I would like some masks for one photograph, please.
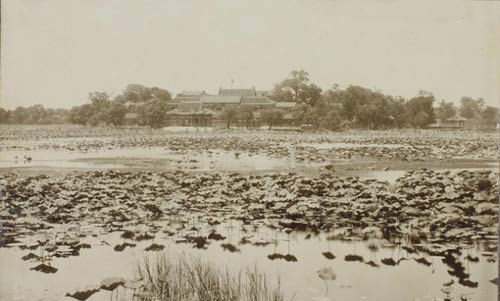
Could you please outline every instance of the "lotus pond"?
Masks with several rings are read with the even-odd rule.
[[[75,300],[66,293],[97,284],[110,277],[148,283],[137,275],[137,264],[146,258],[188,256],[212,263],[235,274],[254,267],[264,274],[270,285],[278,285],[286,300],[493,300],[497,295],[498,257],[498,174],[497,151],[494,133],[471,133],[412,131],[325,133],[314,134],[241,131],[174,133],[159,130],[67,128],[49,126],[44,129],[28,127],[0,127],[0,136],[5,141],[0,148],[0,179],[1,183],[0,300]],[[134,290],[120,284],[114,291],[113,300],[131,300]],[[110,300],[111,292],[101,288],[86,300]]]

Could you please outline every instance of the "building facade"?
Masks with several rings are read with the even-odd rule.
[[[258,91],[254,88],[248,89],[224,89],[220,88],[217,95],[210,95],[202,91],[185,91],[177,95],[169,104],[169,110],[166,114],[167,124],[171,126],[192,126],[196,127],[213,126],[224,126],[223,113],[227,107],[235,107],[239,110],[243,110],[248,107],[252,113],[253,119],[252,126],[258,126],[260,114],[265,109],[275,108],[283,109],[285,116],[289,119],[293,118],[292,110],[295,108],[294,103],[288,103],[282,108],[281,103],[276,103],[267,97],[264,92]],[[243,121],[239,120],[235,123],[241,125]]]

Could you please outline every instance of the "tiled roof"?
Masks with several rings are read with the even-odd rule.
[[[183,113],[196,113],[200,111],[202,107],[201,103],[199,102],[183,102],[179,105],[178,112]]]
[[[243,105],[264,105],[271,106],[275,104],[273,101],[266,97],[260,96],[246,96],[242,98],[241,103]]]
[[[220,89],[219,91],[219,95],[232,96],[257,96],[256,90],[254,89]]]
[[[457,115],[456,115],[452,117],[447,119],[446,121],[464,121],[468,120],[464,118]]]
[[[172,100],[178,102],[176,103],[185,102],[196,102],[200,100],[200,96],[179,96]]]
[[[296,107],[296,102],[276,102],[276,106],[277,108],[292,109]]]
[[[211,110],[206,108],[203,108],[201,102],[182,102],[179,106],[179,107],[167,112],[166,114],[169,115],[188,115],[207,114],[213,114],[215,113]]]
[[[205,92],[205,91],[200,90],[198,91],[186,91],[186,90],[181,93],[177,95],[180,97],[185,97],[200,96],[206,93]]]
[[[138,116],[138,114],[136,113],[127,113],[124,115],[124,119],[136,119]]]
[[[200,99],[200,102],[204,104],[239,104],[241,100],[241,96],[235,96],[215,95],[202,95]]]

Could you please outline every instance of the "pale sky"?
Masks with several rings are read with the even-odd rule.
[[[326,89],[336,83],[343,87],[352,84],[380,90],[391,95],[410,97],[422,89],[433,92],[436,98],[458,102],[462,96],[482,97],[491,105],[498,105],[500,98],[500,1],[421,1],[247,0],[196,1],[186,0],[167,1],[101,0],[2,0],[1,75],[0,106],[9,108],[42,104],[47,107],[72,107],[86,102],[90,91],[106,91],[114,95],[119,94],[129,82],[164,88],[175,94],[184,90],[204,90],[215,94],[220,86],[229,87],[232,78],[236,87],[255,87],[262,90],[270,89],[295,69],[303,69],[309,72],[311,81]]]

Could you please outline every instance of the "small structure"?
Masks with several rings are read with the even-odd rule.
[[[463,128],[465,125],[466,119],[457,115],[447,119],[445,123],[448,126],[446,127],[455,128]]]
[[[283,124],[288,125],[293,125],[295,122],[295,111],[297,106],[296,102],[276,102],[276,103],[275,107],[283,111]]]
[[[203,107],[201,102],[182,102],[178,107],[168,112],[167,113],[167,121],[168,125],[173,126],[182,126],[203,127],[212,126],[212,116],[216,113],[211,110]]]
[[[457,115],[454,116],[449,118],[444,121],[439,120],[435,123],[431,125],[430,124],[430,128],[445,129],[462,129],[466,126],[467,119],[464,118]]]

